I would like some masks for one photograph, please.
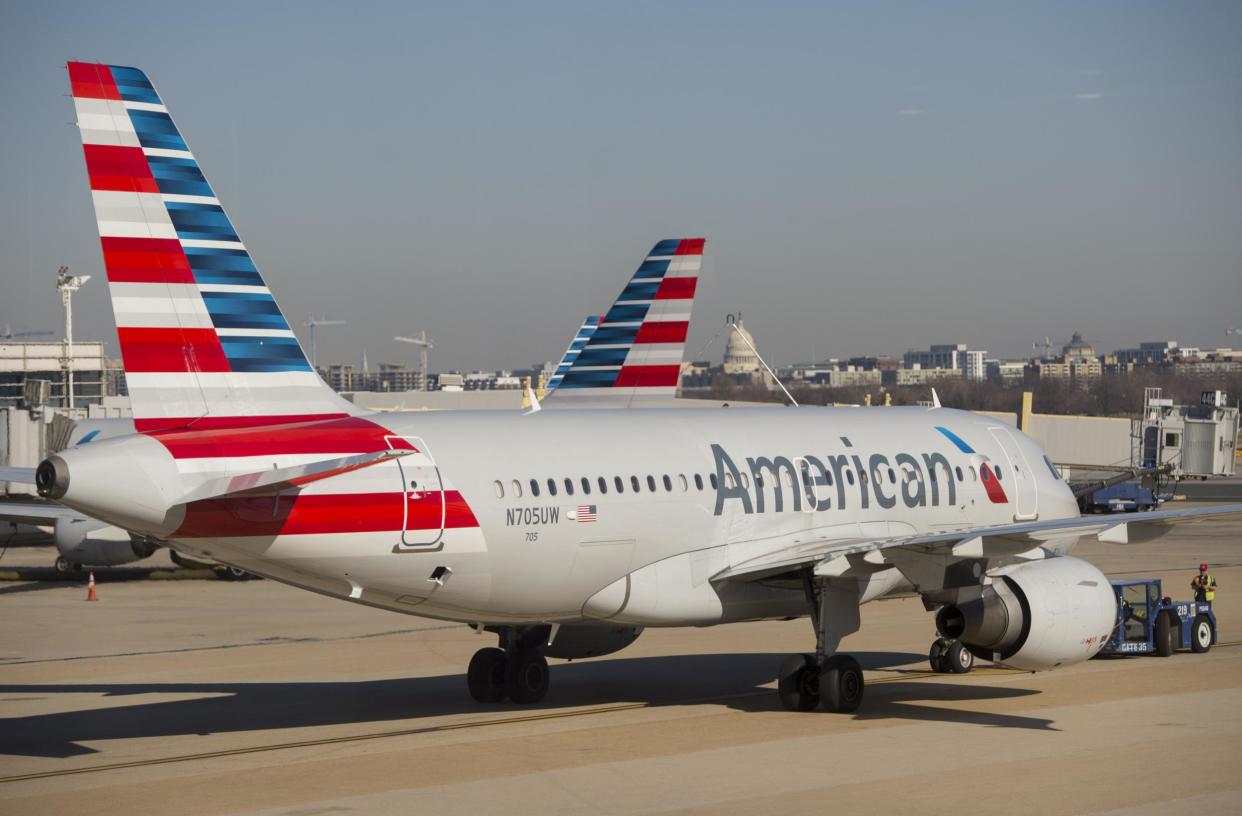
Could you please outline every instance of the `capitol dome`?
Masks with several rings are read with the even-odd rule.
[[[761,367],[759,358],[753,348],[757,349],[753,337],[745,327],[739,313],[736,323],[736,331],[730,331],[726,346],[723,364],[723,371],[727,374],[752,374],[759,371]]]

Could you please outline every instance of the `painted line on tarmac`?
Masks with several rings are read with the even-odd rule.
[[[239,748],[88,766],[79,768],[53,770],[0,777],[0,784],[19,782],[116,770],[121,770],[239,756],[291,749],[317,747],[390,738],[412,736],[505,725],[556,720],[652,708],[660,708],[746,698],[773,694],[772,688],[731,694],[661,703],[643,702],[615,704],[582,709],[549,712],[513,717],[501,717],[403,729],[268,744]],[[867,686],[950,676],[945,674],[928,671],[867,680]],[[1016,669],[995,667],[975,669],[960,677],[987,677],[1016,674],[1034,674]],[[1242,646],[1242,640],[1215,644],[1215,648]]]

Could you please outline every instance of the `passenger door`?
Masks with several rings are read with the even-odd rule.
[[[412,448],[413,452],[397,459],[402,485],[403,522],[399,544],[404,547],[420,548],[439,544],[445,526],[446,500],[439,469],[428,447],[422,438],[414,436],[392,436],[385,438],[390,448]]]
[[[1037,493],[1037,481],[1036,476],[1013,436],[1005,427],[992,427],[988,430],[1001,446],[1008,460],[1009,488],[1013,493],[1015,505],[1014,520],[1019,521],[1035,520],[1038,516]]]

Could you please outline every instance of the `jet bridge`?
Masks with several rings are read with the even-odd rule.
[[[1234,475],[1239,426],[1239,407],[1228,406],[1225,391],[1202,391],[1199,405],[1175,405],[1171,399],[1162,398],[1160,388],[1146,388],[1143,414],[1133,421],[1132,446],[1132,466],[1166,472],[1172,480],[1197,479]]]

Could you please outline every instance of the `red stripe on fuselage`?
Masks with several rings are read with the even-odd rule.
[[[654,387],[677,386],[680,372],[680,365],[636,365],[621,367],[613,387]]]
[[[85,144],[83,146],[90,187],[94,191],[117,191],[147,193],[160,193],[157,185],[141,147],[133,147],[109,145]]]
[[[655,300],[680,299],[689,299],[694,297],[697,283],[697,277],[664,277],[659,287],[653,298]]]
[[[106,271],[109,282],[124,283],[162,283],[191,284],[195,283],[194,275],[178,239],[110,237],[104,236],[101,240]]]
[[[71,83],[73,97],[106,99],[121,101],[121,96],[108,67],[104,65],[78,62],[68,62],[67,66]]]
[[[135,429],[139,432],[149,432],[180,429],[197,431],[248,428],[295,423],[300,423],[342,418],[349,415],[342,413],[331,414],[235,416],[231,417],[157,417],[134,419]]]
[[[168,537],[173,539],[251,537],[270,537],[286,535],[364,533],[390,533],[394,538],[399,537],[404,524],[405,530],[433,530],[439,528],[441,517],[440,493],[429,493],[411,500],[406,493],[386,493],[283,496],[277,504],[277,496],[213,499],[195,502],[186,506],[186,515],[180,527]],[[459,491],[445,491],[444,522],[445,529],[477,528],[479,523]],[[403,494],[408,504],[408,518],[402,507]]]
[[[666,343],[685,343],[688,329],[688,321],[650,321],[642,324],[633,342],[637,344]]]
[[[227,372],[231,370],[215,329],[117,327],[125,371],[133,373]]]
[[[367,453],[389,449],[413,450],[413,446],[403,439],[392,437],[392,432],[369,420],[356,417],[341,417],[327,420],[311,418],[279,424],[222,427],[208,418],[194,422],[189,428],[149,432],[150,436],[161,442],[176,459],[228,457],[292,454],[342,454]],[[228,418],[226,422],[259,421],[264,417]],[[145,420],[154,423],[169,420]]]

